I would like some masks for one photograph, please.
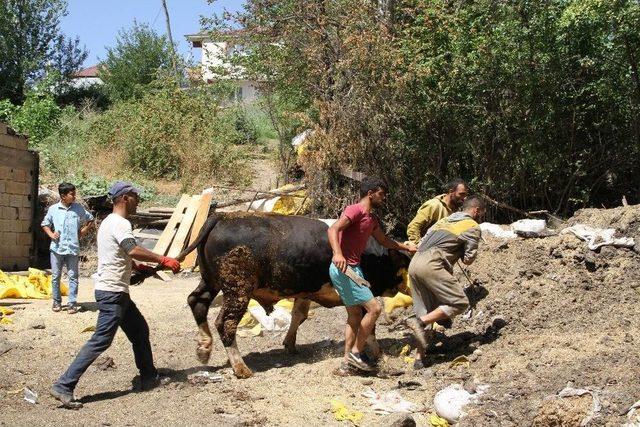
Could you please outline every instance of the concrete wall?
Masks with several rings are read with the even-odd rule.
[[[7,271],[25,270],[31,265],[34,252],[34,221],[37,197],[38,179],[38,154],[27,150],[27,138],[15,135],[5,124],[0,123],[0,269]]]

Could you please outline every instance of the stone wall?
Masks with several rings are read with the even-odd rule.
[[[0,122],[0,270],[9,271],[24,270],[32,264],[35,251],[34,244],[34,223],[38,184],[38,154],[27,149],[28,143],[25,137],[17,135],[5,125]]]

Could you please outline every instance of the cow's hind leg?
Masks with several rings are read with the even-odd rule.
[[[375,334],[376,332],[376,328],[375,325],[371,333],[367,338],[366,343],[367,348],[369,349],[372,357],[376,360],[380,358],[381,354],[381,348]]]
[[[283,341],[283,345],[289,354],[297,354],[296,345],[296,339],[298,327],[307,319],[311,301],[306,299],[295,298],[292,310],[291,324]]]
[[[221,288],[223,293],[223,304],[222,309],[215,322],[219,334],[228,356],[229,361],[236,377],[245,378],[252,376],[253,372],[247,367],[237,347],[236,336],[237,327],[248,306],[251,295],[258,284],[256,264],[248,248],[239,247],[232,250],[221,264],[220,269]]]
[[[198,345],[196,351],[197,356],[201,363],[206,364],[209,360],[212,349],[212,337],[207,319],[208,313],[211,303],[219,291],[213,285],[209,284],[202,278],[199,285],[188,297],[188,303],[191,308],[194,318],[198,326],[199,334]]]

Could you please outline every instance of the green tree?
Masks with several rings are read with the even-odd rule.
[[[86,58],[88,52],[80,46],[79,38],[69,39],[60,32],[60,18],[66,15],[67,2],[63,0],[2,0],[0,4],[0,99],[8,98],[15,103],[23,103],[27,88],[52,69],[57,71],[62,78],[66,79],[79,68]]]
[[[171,70],[172,61],[168,42],[165,36],[160,36],[147,25],[135,23],[129,30],[121,30],[118,35],[115,46],[107,49],[107,58],[101,63],[100,76],[104,81],[106,92],[112,100],[125,100],[135,97],[140,97],[144,91],[144,87],[156,79],[159,72]]]
[[[622,194],[634,202],[640,201],[640,176],[635,172],[640,151],[640,3],[636,0],[549,0],[534,2],[423,0],[352,0],[305,2],[298,0],[247,0],[243,9],[228,20],[215,18],[210,21],[212,32],[241,40],[246,52],[238,61],[252,78],[261,82],[263,92],[276,98],[276,118],[299,119],[279,122],[287,132],[306,127],[316,128],[303,157],[309,186],[321,200],[326,214],[334,214],[348,195],[338,191],[346,187],[338,171],[348,168],[384,178],[392,188],[389,217],[405,223],[420,202],[438,191],[437,184],[457,175],[472,181],[474,190],[522,209],[545,209],[565,215],[583,206],[618,205]],[[224,32],[240,26],[244,31]]]

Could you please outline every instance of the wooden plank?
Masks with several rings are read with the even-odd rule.
[[[183,218],[183,213],[191,199],[189,195],[183,194],[176,207],[167,225],[163,231],[158,241],[154,247],[153,252],[160,255],[165,255],[175,235],[177,226]]]
[[[171,281],[173,277],[171,274],[165,271],[157,271],[156,274],[161,280],[167,282],[167,281]]]
[[[134,237],[139,238],[151,239],[158,240],[160,236],[161,235],[157,235],[148,233],[138,232],[134,232]]]
[[[210,191],[202,195],[200,205],[197,212],[192,229],[189,241],[189,245],[194,242],[198,235],[209,214],[210,206],[213,195]],[[182,268],[192,268],[196,265],[197,251],[195,250],[188,254],[182,264]]]
[[[169,249],[167,256],[174,258],[177,257],[182,250],[187,239],[192,225],[200,205],[201,195],[193,195],[190,200],[182,220]]]

